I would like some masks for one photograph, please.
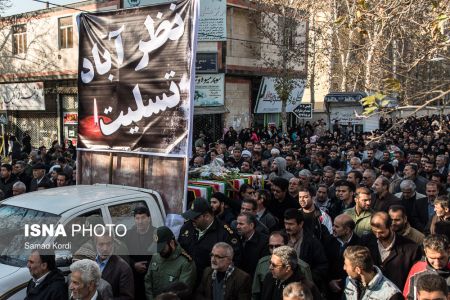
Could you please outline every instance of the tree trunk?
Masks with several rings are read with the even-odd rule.
[[[311,58],[311,66],[309,71],[310,81],[309,79],[310,93],[310,102],[312,106],[313,110],[315,106],[315,82],[316,62],[316,56],[315,58],[316,52],[316,29],[315,14],[314,12],[312,19],[313,36],[313,40],[311,44],[313,50],[309,53],[312,53]]]
[[[287,133],[287,114],[286,110],[287,104],[287,99],[281,99],[282,105],[281,115],[282,127],[283,134],[286,133]]]

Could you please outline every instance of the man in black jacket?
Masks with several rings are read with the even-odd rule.
[[[315,190],[312,188],[300,187],[298,194],[299,203],[301,207],[300,210],[302,212],[304,219],[304,228],[312,233],[319,241],[323,242],[330,235],[332,228],[332,222],[330,216],[314,204],[313,198],[315,195]]]
[[[4,194],[4,198],[8,198],[13,196],[13,193],[12,188],[14,184],[14,183],[18,181],[16,175],[12,174],[12,166],[9,164],[7,164],[6,163],[1,165],[0,172],[1,176],[0,181],[0,188],[3,192]]]
[[[12,173],[16,176],[19,181],[23,182],[26,186],[27,191],[29,191],[30,185],[32,179],[30,175],[28,173],[27,175],[26,169],[25,171],[27,165],[26,164],[24,161],[16,161],[14,165],[13,164],[13,169]]]
[[[330,210],[330,214],[331,218],[335,218],[338,215],[342,214],[346,210],[355,206],[354,195],[356,187],[353,183],[346,180],[339,180],[334,184],[338,200],[331,205]]]
[[[275,229],[278,225],[278,220],[272,213],[271,214],[267,208],[267,207],[271,201],[271,196],[269,192],[267,190],[261,189],[256,192],[256,198],[257,206],[256,217],[258,220],[260,222],[268,228],[270,233],[271,232],[275,230]]]
[[[278,227],[281,229],[285,227],[283,222],[284,218],[284,213],[287,209],[294,208],[298,209],[300,206],[297,200],[291,197],[288,192],[289,181],[286,179],[280,177],[276,177],[271,180],[271,191],[273,196],[272,200],[267,208],[279,221]]]
[[[153,254],[156,254],[156,244],[154,241],[154,234],[156,234],[156,228],[152,226],[152,222],[149,209],[145,206],[137,206],[134,211],[134,218],[135,224],[126,234],[124,241],[129,251],[129,263],[133,273],[135,289],[135,299],[141,299],[145,298],[145,293],[144,280]]]
[[[318,239],[313,236],[313,234],[303,229],[304,220],[302,212],[296,209],[289,209],[285,211],[284,219],[286,232],[289,237],[288,245],[294,248],[299,258],[309,264],[311,269],[313,280],[317,286],[323,286],[326,280],[328,268],[328,263],[325,252],[322,245]]]
[[[283,290],[289,283],[296,282],[305,282],[307,281],[301,273],[299,272],[297,255],[294,249],[288,246],[282,246],[274,249],[269,265],[270,273],[267,274],[264,280],[261,293],[261,300],[283,300]],[[320,292],[314,287],[312,292],[315,299],[320,299]]]
[[[36,163],[33,167],[33,178],[30,184],[30,192],[36,191],[38,190],[38,186],[39,184],[44,185],[46,184],[51,186],[52,188],[53,184],[48,177],[45,176],[46,168],[44,164],[39,162],[40,163]]]
[[[241,213],[237,219],[237,231],[241,238],[242,248],[242,257],[241,261],[240,268],[247,273],[252,277],[253,277],[259,259],[269,254],[268,243],[268,237],[260,233],[255,230],[257,220],[255,216],[249,213]]]
[[[46,253],[46,255],[41,255],[38,250],[34,250],[29,257],[28,260],[27,266],[31,274],[32,278],[28,283],[26,291],[26,296],[25,300],[34,300],[32,299],[40,300],[44,299],[49,300],[63,300],[68,299],[68,291],[64,276],[56,267],[55,256],[50,253]]]
[[[400,205],[400,200],[395,196],[389,192],[389,188],[390,184],[389,180],[383,176],[379,176],[375,181],[372,186],[372,190],[374,190],[375,194],[371,206],[375,211],[381,211],[388,212],[390,205]]]
[[[206,199],[199,197],[194,200],[192,209],[183,213],[183,217],[188,220],[181,228],[178,240],[181,246],[193,259],[196,265],[198,281],[203,273],[204,269],[210,265],[210,258],[209,256],[214,245],[219,242],[226,242],[232,246],[234,251],[234,263],[240,262],[240,246],[238,238],[231,228],[227,225],[220,222],[214,215]]]
[[[329,270],[328,295],[327,299],[342,299],[342,295],[344,288],[347,275],[343,268],[344,266],[344,260],[343,253],[348,246],[360,245],[360,239],[353,231],[356,225],[351,216],[345,214],[341,214],[334,219],[333,226],[333,236],[329,237],[325,244],[325,249],[329,263]]]
[[[413,213],[413,219],[417,229],[422,232],[426,233],[427,225],[431,220],[434,213],[434,201],[439,193],[438,183],[431,181],[426,184],[426,198],[421,198],[416,201]]]
[[[231,209],[229,208],[230,200],[226,195],[220,192],[215,192],[217,193],[212,194],[210,201],[210,205],[213,212],[216,217],[217,218],[223,223],[229,225],[236,219],[236,216],[233,214]]]
[[[416,185],[412,180],[406,179],[401,181],[400,186],[401,192],[394,195],[401,200],[400,204],[404,206],[406,211],[406,215],[411,224],[414,228],[418,229],[421,227],[416,224],[417,220],[415,213],[415,207],[420,198],[426,198],[426,196],[422,194],[416,193]]]

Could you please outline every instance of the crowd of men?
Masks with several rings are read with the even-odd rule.
[[[219,159],[225,166],[261,176],[264,183],[244,184],[236,195],[217,192],[208,199],[196,198],[184,214],[185,221],[177,237],[169,227],[152,228],[149,211],[141,207],[135,210],[134,234],[119,242],[128,247],[129,255],[115,256],[119,241],[113,236],[95,237],[90,246],[77,253],[80,260],[72,264],[72,276],[67,294],[74,299],[121,299],[253,299],[257,300],[330,299],[447,299],[450,282],[450,239],[449,162],[450,143],[447,115],[444,120],[435,115],[421,118],[410,118],[397,128],[391,128],[393,122],[385,122],[385,130],[372,133],[355,133],[338,125],[327,131],[323,122],[318,122],[306,130],[296,130],[288,135],[280,134],[273,128],[260,132],[249,130],[238,135],[231,127],[222,141],[206,145],[206,136],[202,135],[195,141],[196,153],[191,163],[196,167]],[[34,290],[33,283],[49,276],[47,289],[61,289],[50,268],[44,273],[33,273],[34,253],[30,257],[29,266],[33,279],[28,287],[28,299],[44,299],[30,296]],[[146,252],[152,243],[157,245],[154,253]]]
[[[17,145],[18,150],[16,155],[11,150],[6,160],[9,162],[3,162],[0,167],[0,200],[25,193],[45,189],[70,185],[74,185],[76,181],[76,177],[75,172],[76,168],[75,161],[75,148],[72,146],[64,149],[55,141],[48,151],[46,147],[42,146],[34,150],[30,147]],[[15,139],[13,145],[18,143]]]

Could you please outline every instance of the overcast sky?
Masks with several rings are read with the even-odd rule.
[[[46,7],[46,3],[43,3],[31,0],[12,0],[10,1],[12,5],[12,6],[4,11],[1,16],[7,16],[35,10],[45,9]],[[70,3],[81,2],[80,0],[49,0],[48,2],[50,3],[50,7],[52,7],[51,3],[57,4],[61,5]]]

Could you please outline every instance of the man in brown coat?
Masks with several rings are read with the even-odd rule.
[[[382,273],[398,287],[403,287],[407,279],[407,275],[413,264],[421,258],[421,253],[419,245],[412,241],[394,232],[391,227],[392,221],[386,212],[376,212],[371,219],[372,234],[363,237],[361,244],[369,248],[375,264],[381,269]]]
[[[200,300],[206,299],[211,300],[221,299],[226,300],[247,300],[251,299],[251,288],[252,282],[249,275],[232,264],[233,260],[233,249],[228,243],[220,242],[215,244],[211,252],[211,267],[206,268],[203,273],[201,283],[196,292],[195,299]]]
[[[406,209],[401,205],[392,205],[389,209],[389,215],[392,221],[391,227],[394,232],[415,242],[416,244],[421,245],[425,237],[423,233],[412,227],[409,223],[407,218]]]
[[[101,278],[107,281],[111,286],[113,290],[113,300],[134,300],[134,285],[133,274],[131,269],[127,262],[126,262],[120,257],[113,254],[114,246],[114,238],[107,234],[103,236],[95,236],[95,243],[97,251],[96,261],[102,274]]]

